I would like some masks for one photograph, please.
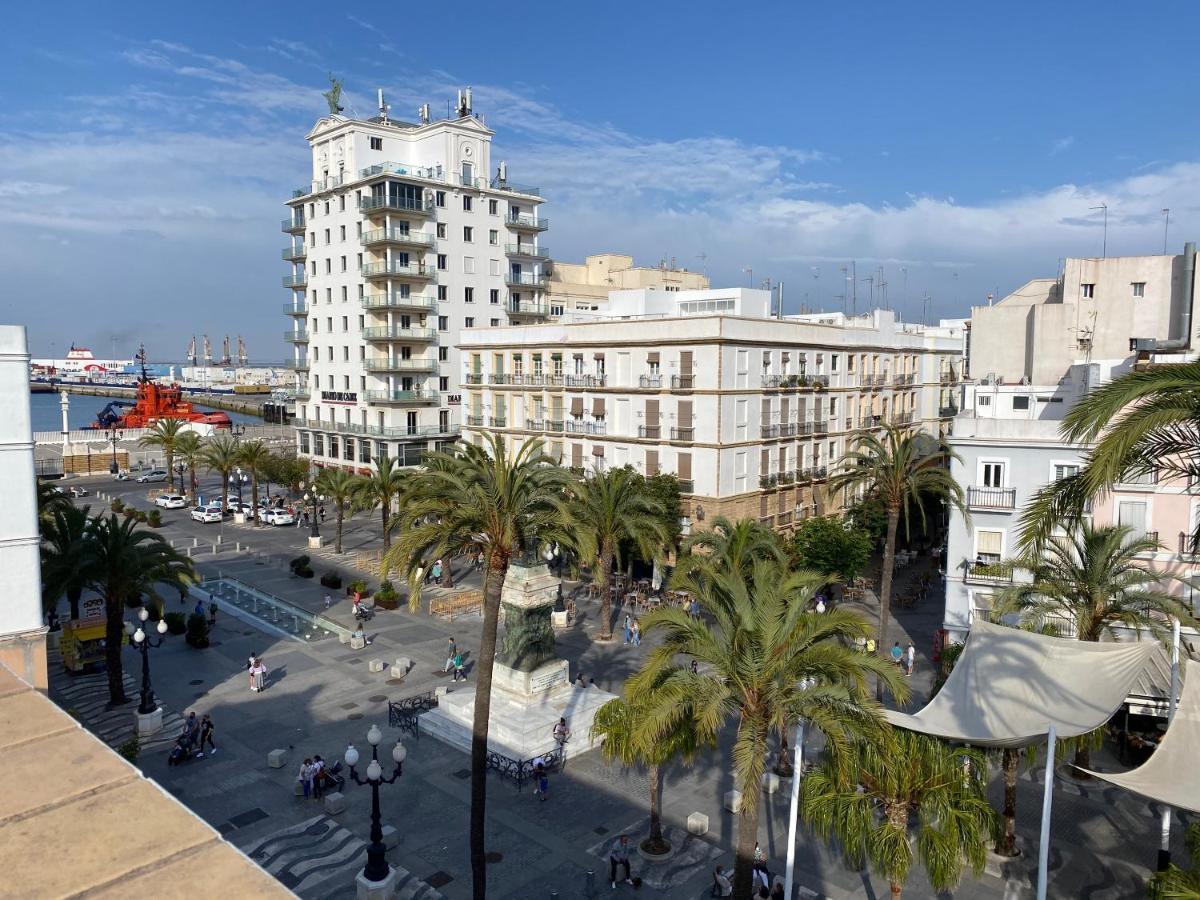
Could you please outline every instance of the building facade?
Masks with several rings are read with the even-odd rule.
[[[510,183],[504,162],[490,179],[492,131],[471,111],[470,91],[461,92],[454,117],[434,122],[423,106],[415,123],[392,120],[380,96],[380,115],[365,121],[332,114],[320,119],[306,137],[312,150],[311,182],[294,191],[282,229],[292,239],[281,255],[293,267],[282,283],[293,295],[283,311],[294,323],[283,337],[292,344],[299,453],[319,464],[367,469],[375,456],[388,455],[414,465],[422,452],[456,439],[461,428],[458,339],[463,329],[543,320],[548,310],[545,297],[549,259],[539,239],[549,225],[538,213],[543,200],[538,189]]]
[[[667,266],[665,261],[657,267],[633,266],[633,256],[613,253],[606,253],[587,256],[582,264],[555,261],[546,292],[551,315],[555,317],[565,315],[594,313],[606,309],[609,291],[655,289],[664,291],[705,290],[711,286],[708,277],[700,273]]]
[[[734,289],[697,291],[640,290],[611,292],[603,314],[534,325],[465,331],[460,338],[465,404],[464,438],[478,443],[486,432],[502,435],[513,446],[538,438],[565,465],[583,471],[630,465],[645,475],[672,472],[681,480],[688,524],[716,515],[757,519],[782,529],[805,517],[837,508],[841,500],[827,497],[823,485],[855,432],[890,422],[935,431],[953,412],[946,402],[963,350],[963,327],[925,328],[897,323],[891,311],[850,319],[843,316],[771,318],[768,291]]]

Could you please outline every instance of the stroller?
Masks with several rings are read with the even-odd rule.
[[[169,766],[177,766],[182,764],[192,758],[193,754],[192,742],[188,740],[186,736],[181,736],[176,739],[170,750],[167,762]]]

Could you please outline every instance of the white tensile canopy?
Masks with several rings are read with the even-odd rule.
[[[1122,704],[1156,646],[1151,641],[1094,643],[1048,636],[976,620],[961,655],[940,692],[915,715],[889,710],[885,716],[895,726],[977,746],[1017,748],[1044,741],[1052,724],[1059,739],[1084,734],[1104,724]]]
[[[1166,806],[1200,813],[1200,772],[1195,765],[1197,750],[1200,745],[1200,663],[1184,660],[1185,678],[1178,706],[1167,730],[1158,747],[1144,764],[1138,768],[1124,773],[1105,773],[1086,770],[1092,775]]]

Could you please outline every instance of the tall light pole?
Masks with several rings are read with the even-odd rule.
[[[325,500],[324,495],[318,495],[314,485],[310,485],[311,490],[307,491],[303,496],[303,503],[311,505],[311,523],[310,538],[320,539],[317,511],[319,503],[323,504]],[[305,490],[303,481],[300,485],[301,490]]]
[[[378,760],[378,746],[383,736],[377,725],[372,725],[367,734],[367,740],[371,747],[372,758],[367,767],[365,780],[360,777],[355,768],[359,760],[359,753],[351,743],[343,755],[351,778],[359,786],[369,785],[372,790],[372,806],[370,836],[371,842],[368,846],[366,864],[361,874],[363,880],[376,884],[387,881],[394,873],[386,859],[383,838],[379,799],[379,789],[382,784],[393,784],[402,774],[402,766],[408,751],[398,739],[391,751],[395,767],[390,778],[385,778]]]
[[[1162,212],[1164,215],[1164,239],[1163,252],[1165,256],[1167,254],[1168,242],[1169,216],[1170,208],[1163,208]]]
[[[108,440],[111,444],[112,452],[110,467],[110,473],[114,475],[118,474],[119,470],[116,453],[116,447],[123,434],[122,430],[114,424],[109,426],[107,434]]]
[[[748,282],[750,287],[753,288],[753,271],[752,267],[744,267],[742,271],[748,275]]]
[[[160,647],[168,630],[165,619],[160,618],[156,630],[160,636],[157,642],[152,643],[144,630],[150,613],[143,606],[138,612],[139,623],[136,627],[128,621],[124,623],[126,634],[131,637],[135,647],[142,655],[142,681],[140,703],[137,712],[143,716],[155,713],[158,709],[151,683],[149,664],[149,649]]]
[[[1102,258],[1106,258],[1107,221],[1107,207],[1106,203],[1103,203],[1098,206],[1089,208],[1091,210],[1102,210],[1103,214],[1103,228],[1102,251]]]

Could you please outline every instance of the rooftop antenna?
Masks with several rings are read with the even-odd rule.
[[[1102,251],[1102,259],[1106,257],[1107,225],[1107,207],[1106,203],[1099,204],[1099,206],[1088,208],[1093,211],[1098,209],[1103,211],[1103,228]]]
[[[430,108],[428,103],[420,105],[418,109],[418,117],[420,124],[428,124],[430,121]]]
[[[1164,235],[1163,254],[1167,255],[1168,241],[1169,217],[1170,208],[1164,208],[1161,210],[1164,215]]]
[[[902,279],[901,313],[901,318],[903,318],[903,314],[906,306],[907,292],[907,267],[901,267]]]
[[[840,267],[844,282],[848,283],[851,281],[851,277],[849,273],[849,267],[844,265]],[[848,292],[844,289],[843,293],[839,296],[842,300],[842,312],[846,313],[846,301],[848,298]]]
[[[706,261],[708,257],[705,252],[701,251],[696,258],[700,260],[701,266],[701,274],[706,274]]]
[[[872,275],[866,277],[862,280],[867,282],[869,287],[869,300],[872,309],[874,306],[874,286],[876,279],[873,273]]]
[[[856,264],[856,260],[852,260],[851,266],[852,274],[851,285],[852,283],[851,296],[851,315],[856,317],[857,311],[857,298],[856,291],[857,287]]]
[[[749,275],[749,285],[752,289],[753,285],[753,271],[752,267],[744,267],[742,271]]]
[[[507,162],[502,160],[499,164],[498,169],[498,180],[501,184],[505,184],[507,181]]]
[[[384,92],[382,88],[377,88],[377,101],[379,116],[383,124],[389,124],[388,117],[389,108],[384,99]]]

